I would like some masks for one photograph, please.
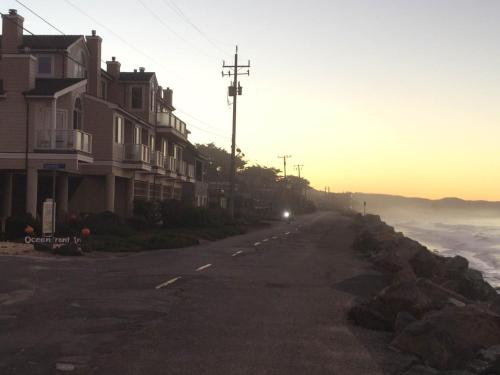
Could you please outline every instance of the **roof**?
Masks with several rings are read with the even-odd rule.
[[[34,50],[62,50],[66,49],[78,40],[78,39],[83,38],[83,35],[23,35],[23,39],[22,44],[20,48],[28,47]],[[0,34],[0,48],[1,44],[2,37]]]
[[[155,74],[154,72],[121,72],[119,78],[120,81],[126,81],[145,82],[149,82],[150,80]]]
[[[36,79],[35,84],[35,88],[31,90],[24,92],[25,95],[48,96],[52,96],[56,93],[64,89],[74,85],[85,80],[81,78],[66,78],[62,79]]]

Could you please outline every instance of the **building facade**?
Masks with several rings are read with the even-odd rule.
[[[173,91],[159,86],[155,72],[147,72],[143,67],[128,73],[121,71],[121,64],[114,57],[106,62],[106,69],[101,68],[101,39],[93,30],[90,36],[76,35],[23,35],[23,19],[14,9],[2,17],[0,80],[0,216],[6,217],[26,212],[34,216],[40,215],[43,202],[52,197],[53,179],[55,174],[57,211],[61,214],[67,212],[77,213],[110,211],[122,216],[132,216],[134,199],[151,200],[182,199],[200,207],[207,205],[207,195],[203,169],[205,160],[188,140],[189,132],[185,123],[176,116],[172,100]]]

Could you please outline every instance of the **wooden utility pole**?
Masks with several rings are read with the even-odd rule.
[[[300,180],[301,177],[301,171],[304,166],[305,165],[297,164],[299,165],[295,165],[295,167],[298,171],[298,176]]]
[[[286,155],[282,156],[278,156],[278,158],[283,159],[284,167],[284,179],[286,183],[287,176],[286,169],[287,163],[287,159],[293,157],[290,155]]]
[[[222,70],[222,77],[229,76],[233,76],[234,78],[232,85],[228,88],[229,92],[229,96],[233,96],[232,135],[231,153],[230,170],[230,180],[229,203],[228,207],[231,218],[234,218],[234,205],[235,189],[236,167],[235,157],[236,153],[236,130],[237,108],[237,96],[242,94],[242,88],[238,81],[237,77],[240,75],[250,75],[249,69],[244,73],[239,73],[237,69],[250,67],[250,60],[247,65],[238,65],[238,46],[236,46],[234,58],[234,65],[226,65],[225,61],[223,61],[223,68],[234,69],[234,73],[230,70],[226,73]]]

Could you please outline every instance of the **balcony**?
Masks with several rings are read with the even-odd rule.
[[[92,153],[92,135],[76,129],[65,130],[55,129],[41,129],[36,131],[35,149],[39,150],[72,152],[80,152],[90,154]]]
[[[124,151],[124,160],[130,162],[146,163],[149,164],[151,159],[150,151],[148,146],[141,144],[125,144]]]
[[[177,164],[177,171],[180,176],[186,176],[187,172],[187,163],[184,161],[178,161]]]
[[[162,112],[157,112],[157,119],[158,131],[162,132],[163,131],[172,133],[177,135],[184,139],[186,139],[188,135],[188,132],[186,127],[186,123],[182,121],[174,115],[170,113]]]
[[[188,164],[187,169],[187,176],[189,179],[194,181],[195,179],[195,166],[191,164]]]
[[[152,167],[157,168],[164,168],[164,155],[159,151],[151,151],[150,157],[151,165]]]
[[[174,172],[176,171],[176,159],[175,159],[171,156],[166,156],[164,162],[164,167],[167,171]]]

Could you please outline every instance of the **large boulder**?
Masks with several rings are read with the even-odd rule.
[[[415,273],[418,277],[424,277],[429,278],[442,277],[445,273],[445,258],[431,252],[427,248],[423,247],[417,252],[413,258],[409,260],[409,262],[413,269]]]
[[[496,290],[488,283],[483,278],[481,272],[473,269],[467,269],[463,272],[449,273],[447,275],[447,280],[442,285],[448,289],[452,290],[471,300],[478,301],[494,301],[498,296]]]
[[[449,306],[438,311],[427,314],[419,321],[409,325],[394,338],[391,345],[398,349],[418,356],[426,363],[433,367],[443,370],[448,369],[459,369],[464,367],[468,361],[472,360],[480,349],[487,348],[494,345],[500,344],[500,317],[475,305],[468,305],[464,307]]]

